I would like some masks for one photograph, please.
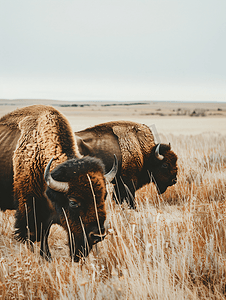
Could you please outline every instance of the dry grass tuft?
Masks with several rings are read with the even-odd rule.
[[[137,211],[129,210],[125,202],[121,207],[112,202],[109,197],[107,201],[108,213],[107,225],[109,229],[108,237],[94,249],[84,263],[75,263],[70,260],[66,234],[60,226],[54,225],[51,230],[49,242],[53,257],[53,261],[49,264],[39,256],[39,244],[35,245],[34,252],[30,251],[27,246],[16,241],[13,237],[13,229],[14,217],[11,212],[0,213],[0,298],[6,299],[137,299],[224,299],[226,295],[226,220],[225,216],[226,174],[226,138],[218,134],[206,134],[198,136],[179,136],[161,137],[163,141],[170,140],[174,151],[179,155],[179,176],[177,185],[171,187],[161,196],[157,195],[155,187],[151,184],[145,187],[137,193]]]

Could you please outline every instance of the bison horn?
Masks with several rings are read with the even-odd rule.
[[[155,155],[158,160],[163,160],[164,158],[164,156],[159,154],[160,144],[158,144],[155,151]]]
[[[116,155],[114,155],[114,163],[112,169],[106,174],[104,176],[106,180],[106,181],[111,182],[114,178],[116,176],[118,169],[118,161]]]
[[[58,192],[67,192],[69,188],[69,184],[67,182],[63,182],[57,181],[53,179],[50,173],[50,167],[52,162],[54,158],[52,158],[49,162],[45,170],[44,174],[44,178],[48,186],[52,189]]]

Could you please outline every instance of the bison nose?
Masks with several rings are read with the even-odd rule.
[[[90,241],[93,243],[91,244],[95,244],[103,240],[106,236],[107,235],[104,227],[101,227],[100,230],[100,232],[98,228],[90,232],[89,235]]]

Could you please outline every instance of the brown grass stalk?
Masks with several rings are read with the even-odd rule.
[[[49,244],[52,254],[53,260],[50,264],[39,256],[39,244],[34,244],[34,252],[30,251],[26,245],[15,240],[13,236],[14,213],[9,211],[0,212],[0,299],[137,299],[225,299],[226,293],[226,222],[225,213],[226,177],[226,139],[218,134],[205,134],[198,136],[169,136],[174,151],[178,154],[179,173],[177,185],[168,188],[163,195],[159,196],[153,184],[146,186],[136,193],[137,210],[130,210],[125,202],[120,207],[110,199],[111,189],[109,185],[109,195],[106,202],[107,210],[107,226],[109,230],[107,237],[94,248],[84,262],[72,263],[67,244],[67,233],[58,225],[52,226],[49,238]],[[162,141],[167,141],[169,137],[160,136]]]

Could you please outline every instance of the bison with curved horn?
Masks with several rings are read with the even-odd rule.
[[[147,184],[151,181],[155,183],[158,193],[161,194],[165,192],[168,187],[174,185],[177,181],[177,155],[171,149],[170,145],[164,144],[155,144],[153,135],[149,127],[143,124],[127,121],[117,121],[113,122],[109,122],[97,125],[75,133],[80,153],[100,158],[104,163],[106,170],[109,170],[113,161],[112,157],[115,153],[119,162],[117,176],[113,181],[115,188],[115,201],[121,203],[126,200],[131,208],[135,208],[135,191]]]
[[[80,155],[72,129],[64,115],[51,106],[35,105],[16,110],[0,118],[0,206],[1,210],[16,209],[15,233],[18,239],[24,241],[29,240],[33,242],[42,240],[40,254],[50,260],[51,255],[48,245],[48,236],[50,228],[53,223],[60,224],[68,233],[70,245],[70,253],[74,260],[78,261],[81,256],[87,256],[93,245],[104,239],[106,234],[104,224],[106,217],[105,203],[106,193],[106,181],[111,181],[117,173],[117,163],[116,159],[108,174],[104,174],[104,166],[100,159],[88,156],[84,157]]]

